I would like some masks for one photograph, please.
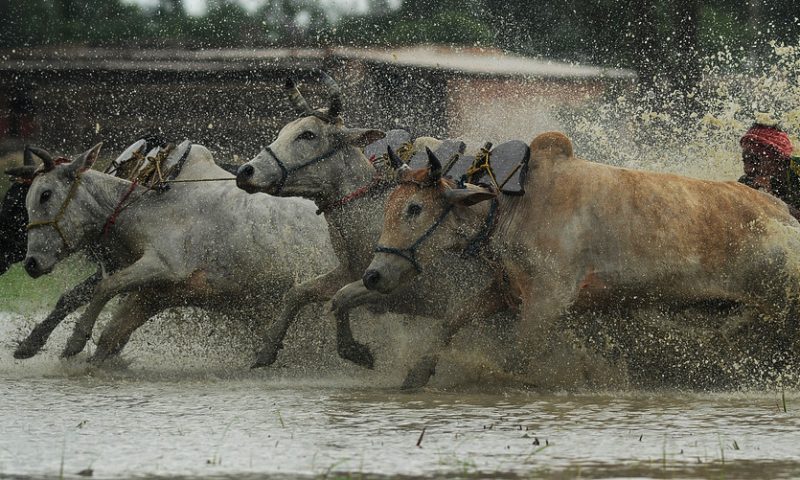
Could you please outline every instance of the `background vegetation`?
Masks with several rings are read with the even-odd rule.
[[[800,38],[800,4],[795,0],[568,0],[557,2],[533,0],[369,0],[366,13],[344,15],[326,0],[264,0],[258,8],[248,10],[237,0],[207,0],[205,15],[190,16],[181,0],[160,0],[146,8],[130,0],[0,0],[0,47],[76,44],[94,46],[136,46],[159,47],[180,46],[189,48],[354,45],[396,46],[423,43],[438,43],[499,48],[527,55],[635,69],[646,87],[662,84],[669,90],[691,91],[699,79],[703,58],[727,49],[737,61],[756,64],[772,42],[796,44]]]

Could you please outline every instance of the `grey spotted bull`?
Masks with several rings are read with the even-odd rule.
[[[98,315],[109,300],[117,295],[127,293],[111,321],[100,337],[92,360],[101,361],[120,352],[136,329],[161,310],[176,306],[196,306],[237,315],[242,307],[266,306],[254,311],[266,311],[299,279],[312,276],[327,267],[332,253],[322,222],[314,214],[314,206],[306,200],[248,196],[229,182],[213,182],[174,184],[168,192],[147,192],[131,183],[90,169],[99,152],[99,144],[68,164],[57,166],[49,162],[33,181],[26,201],[29,218],[28,249],[25,268],[33,278],[48,273],[59,261],[75,251],[82,250],[112,273],[98,283],[63,352],[63,356],[72,356],[82,351],[91,334]],[[202,146],[194,145],[184,170],[185,175],[194,177],[234,178],[215,164],[210,152]]]
[[[442,177],[439,160],[431,155],[429,168],[402,172],[399,185],[392,193],[386,205],[383,230],[375,257],[364,274],[364,283],[372,290],[388,294],[399,291],[422,272],[436,274],[440,252],[467,248],[467,239],[481,228],[495,201],[499,219],[483,258],[499,263],[508,278],[510,291],[521,302],[521,343],[542,362],[540,372],[548,370],[546,354],[560,341],[555,320],[566,311],[597,310],[621,306],[633,307],[651,302],[679,307],[705,301],[735,302],[753,308],[792,341],[796,327],[794,312],[800,288],[800,226],[780,200],[737,183],[706,181],[666,174],[617,168],[575,158],[570,140],[558,132],[539,135],[531,144],[530,173],[524,197],[499,197],[493,189],[468,184],[462,189]]]
[[[0,263],[0,274],[5,273],[10,266],[24,260],[27,246],[27,231],[28,217],[25,205],[25,200],[32,181],[38,170],[33,158],[34,154],[50,162],[54,161],[49,153],[36,147],[25,146],[22,166],[9,168],[6,172],[14,182],[4,197],[2,210],[0,210],[0,238],[2,238],[2,263]],[[52,332],[65,317],[87,303],[94,288],[102,277],[102,272],[99,268],[96,273],[88,277],[77,285],[60,296],[53,310],[42,322],[38,323],[27,337],[19,344],[14,353],[14,357],[18,359],[30,358],[42,348]],[[124,154],[115,161],[120,162],[128,159]],[[159,140],[152,138],[153,144]]]
[[[240,167],[236,183],[247,192],[263,192],[288,197],[299,196],[313,200],[324,215],[339,266],[293,289],[287,297],[283,310],[269,329],[264,348],[259,352],[255,366],[269,365],[275,361],[283,336],[300,308],[309,303],[331,299],[340,332],[350,332],[348,310],[366,304],[377,310],[445,318],[445,326],[438,340],[439,345],[446,345],[457,331],[466,323],[507,307],[500,298],[492,293],[494,276],[473,258],[463,258],[459,252],[447,251],[438,257],[438,269],[443,275],[422,275],[412,284],[390,296],[384,296],[366,289],[360,278],[369,262],[382,225],[384,204],[393,183],[388,170],[373,165],[360,150],[372,141],[383,136],[378,130],[345,127],[340,117],[341,101],[338,86],[325,74],[321,76],[331,92],[330,106],[326,109],[312,110],[291,81],[287,86],[290,98],[301,117],[287,124],[272,143],[249,162]],[[416,362],[403,383],[404,388],[418,387],[427,383],[438,360],[437,349],[428,352]],[[365,367],[373,367],[373,358],[369,350],[364,348],[340,354]]]

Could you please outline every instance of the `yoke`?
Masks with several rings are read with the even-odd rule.
[[[170,144],[163,147],[157,146],[146,153],[147,143],[143,138],[129,146],[118,158],[111,162],[105,173],[112,174],[125,179],[136,182],[150,189],[161,191],[167,190],[169,186],[165,181],[174,180],[180,173],[190,153],[192,145],[188,139],[178,145]]]
[[[524,195],[530,156],[530,147],[525,143],[518,140],[513,140],[501,144],[493,148],[491,143],[486,143],[475,156],[462,156],[447,164],[444,168],[444,174],[456,179],[472,183],[487,183],[497,188],[504,194],[518,196]]]

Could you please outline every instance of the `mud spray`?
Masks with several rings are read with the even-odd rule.
[[[740,53],[724,50],[704,61],[704,79],[695,92],[645,93],[624,82],[603,100],[576,108],[553,103],[542,97],[520,96],[513,106],[514,112],[529,111],[531,120],[527,125],[505,119],[504,112],[484,108],[454,122],[470,146],[486,140],[481,134],[491,134],[498,142],[515,138],[528,140],[547,130],[563,130],[572,140],[578,156],[589,160],[629,168],[668,172],[711,180],[735,180],[742,175],[740,136],[757,120],[762,123],[779,123],[790,135],[797,149],[800,130],[800,47],[773,44],[761,67],[749,66]],[[760,318],[753,312],[734,308],[674,312],[654,307],[623,316],[585,315],[568,317],[564,323],[565,334],[582,354],[564,361],[562,371],[555,373],[565,388],[668,387],[703,389],[772,387],[798,384],[798,359],[787,351],[796,350],[797,338],[785,339],[783,324]],[[459,364],[467,365],[476,349],[456,349]],[[578,85],[573,96],[580,96],[582,91]]]
[[[669,172],[715,180],[735,180],[741,173],[739,138],[759,114],[781,121],[797,145],[800,131],[800,46],[773,45],[765,70],[755,71],[736,61],[736,52],[724,51],[706,61],[704,82],[696,93],[656,95],[636,91],[635,85],[623,83],[607,98],[577,108],[561,106],[527,95],[513,108],[530,112],[530,124],[504,124],[504,112],[489,110],[452,119],[469,145],[479,145],[489,139],[496,143],[513,138],[528,140],[546,130],[562,130],[572,138],[577,154],[586,159],[626,167]],[[787,343],[775,335],[778,329],[741,309],[673,312],[655,308],[622,317],[581,316],[564,319],[564,333],[586,357],[579,365],[566,361],[558,374],[563,388],[685,387],[707,389],[796,385],[795,365],[782,353]],[[325,305],[306,307],[285,341],[286,347],[269,375],[337,379],[347,385],[399,385],[407,368],[428,349],[439,328],[439,320],[372,313],[362,310],[353,314],[354,334],[375,349],[377,368],[369,373],[337,358],[335,351],[334,325]],[[189,309],[174,309],[159,315],[135,334],[120,363],[130,372],[145,372],[153,368],[178,375],[228,375],[247,370],[265,326],[237,322]],[[497,385],[536,385],[537,381],[528,382],[525,375],[508,373],[513,318],[499,316],[465,328],[444,355],[431,385],[438,388]],[[54,302],[56,295],[80,279],[72,272],[92,270],[72,262],[51,276],[49,293],[42,294],[42,283],[25,278],[19,268],[0,280],[0,287],[12,312],[4,314],[2,335],[5,352],[2,369],[19,373],[56,368],[55,358],[75,319],[74,314],[57,330],[41,358],[18,363],[9,359],[14,346]],[[99,332],[110,314],[104,313],[95,332]]]

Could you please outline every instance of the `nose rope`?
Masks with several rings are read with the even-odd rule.
[[[452,210],[453,206],[449,205],[440,215],[436,220],[421,236],[408,247],[404,248],[390,247],[378,244],[375,248],[373,252],[392,254],[400,257],[408,261],[419,274],[423,271],[416,258],[416,254],[417,250],[424,241],[428,239],[441,224],[445,218]],[[499,202],[496,198],[493,199],[485,221],[481,229],[470,241],[462,253],[462,257],[468,257],[475,256],[484,242],[489,238],[496,223]]]
[[[404,248],[390,247],[378,244],[375,248],[373,252],[392,254],[403,258],[412,264],[413,268],[419,273],[423,272],[416,258],[416,252],[420,245],[432,235],[437,228],[441,225],[445,218],[452,210],[452,205],[448,205],[448,207],[444,210],[430,227],[415,241],[408,247]]]
[[[263,151],[269,154],[273,159],[281,171],[281,177],[277,184],[273,194],[278,195],[283,189],[287,180],[289,175],[303,169],[330,158],[340,150],[344,144],[338,144],[322,154],[298,165],[287,167],[278,157],[270,147],[266,147]]]

